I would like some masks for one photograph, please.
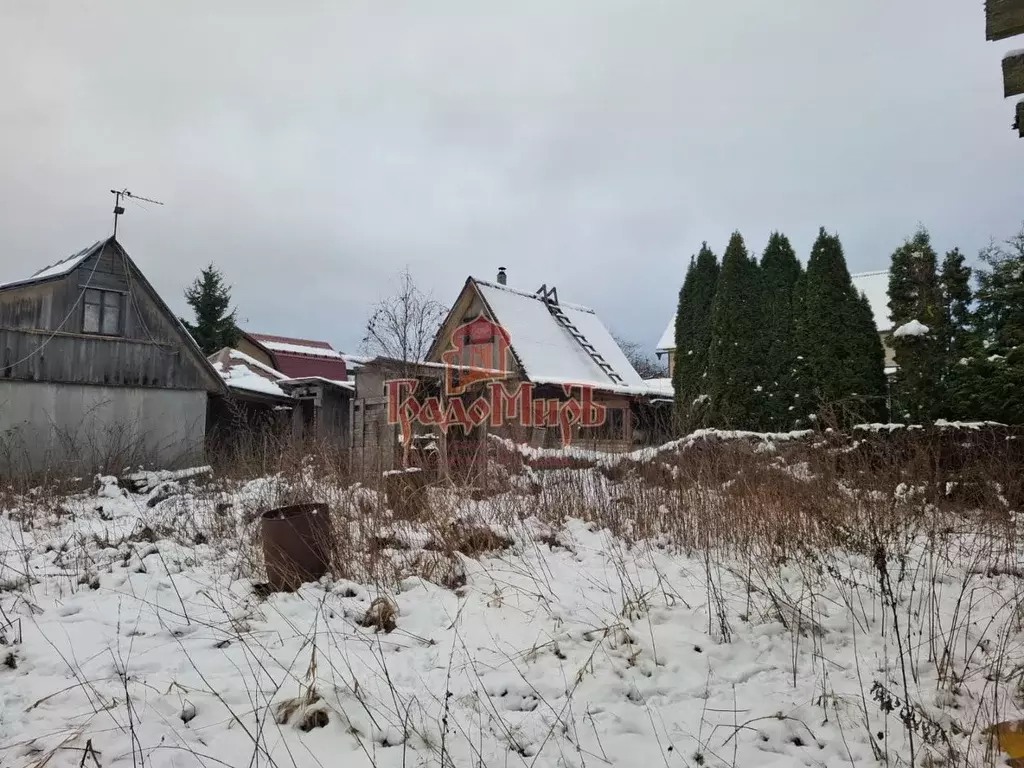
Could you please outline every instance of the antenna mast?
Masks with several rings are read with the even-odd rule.
[[[115,195],[115,206],[113,210],[114,216],[113,236],[116,237],[117,232],[118,216],[125,214],[125,209],[121,204],[122,197],[146,202],[163,206],[162,202],[132,194],[127,188],[120,191],[112,189],[110,192]]]

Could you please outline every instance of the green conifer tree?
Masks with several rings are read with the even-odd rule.
[[[759,354],[760,342],[760,308],[757,264],[749,256],[740,232],[734,232],[723,257],[719,281],[712,308],[712,330],[708,369],[710,405],[717,424],[724,427],[750,429],[759,427],[763,420],[759,405],[763,400],[757,390],[762,379],[761,371],[763,362]]]
[[[918,423],[929,423],[941,413],[944,398],[942,392],[944,360],[943,341],[945,335],[943,302],[937,271],[937,257],[926,229],[921,228],[893,253],[889,274],[889,307],[894,327],[893,340],[897,369],[893,389],[893,407],[896,418]],[[922,325],[929,330],[923,333],[911,332]]]
[[[1002,244],[993,244],[981,252],[981,259],[984,265],[978,272],[977,315],[983,348],[972,364],[979,382],[974,409],[980,418],[1016,425],[1024,424],[1024,226],[1021,231]]]
[[[235,310],[230,309],[230,288],[225,284],[221,272],[211,264],[202,270],[200,275],[185,292],[185,298],[195,315],[196,320],[194,324],[182,318],[182,323],[206,355],[210,355],[225,347],[233,347],[238,339],[240,332],[235,323]]]
[[[858,421],[878,422],[888,420],[887,391],[888,387],[885,371],[885,351],[874,318],[873,310],[866,295],[855,293],[850,305],[849,335],[852,347],[848,363],[848,373],[850,384],[851,416]]]
[[[876,411],[885,400],[884,381],[884,355],[879,357],[880,340],[865,299],[854,290],[839,237],[829,234],[822,228],[812,250],[807,269],[802,316],[807,362],[811,376],[812,395],[816,408],[830,421],[839,422],[864,419]]]
[[[792,427],[795,419],[796,369],[797,357],[795,304],[797,284],[803,270],[786,235],[776,232],[771,235],[761,259],[761,322],[764,386],[768,396],[765,411],[765,427],[775,430],[784,430]]]
[[[794,290],[793,310],[794,314],[794,357],[791,375],[793,404],[789,408],[789,423],[796,428],[808,428],[815,406],[813,372],[809,361],[808,344],[808,316],[806,310],[806,271],[801,269]]]
[[[676,404],[677,421],[681,430],[688,430],[701,426],[706,412],[708,355],[711,342],[712,310],[720,269],[717,258],[704,242],[696,258],[692,258],[680,294],[676,317],[674,365],[672,375]]]
[[[943,357],[943,402],[939,410],[941,416],[948,419],[969,420],[984,417],[974,411],[978,396],[978,388],[982,383],[977,376],[977,367],[971,365],[971,360],[979,358],[981,349],[972,311],[973,295],[971,285],[972,269],[965,264],[965,256],[956,248],[946,253],[939,275],[939,281],[943,305],[942,321],[939,338]]]

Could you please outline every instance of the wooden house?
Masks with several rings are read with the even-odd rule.
[[[593,309],[561,301],[556,289],[545,286],[533,293],[509,288],[505,271],[500,270],[496,283],[469,277],[440,328],[423,362],[414,363],[377,359],[366,362],[356,375],[355,428],[353,435],[355,446],[386,465],[401,442],[394,419],[386,419],[388,381],[417,379],[416,397],[461,400],[465,411],[481,398],[494,397],[493,385],[501,386],[502,398],[529,391],[529,413],[514,409],[503,418],[447,428],[446,452],[449,463],[458,462],[460,451],[476,455],[483,437],[493,434],[538,447],[558,448],[567,443],[603,451],[620,451],[648,438],[649,411],[672,401],[662,382],[652,383],[641,379]],[[585,419],[562,422],[578,403],[593,403],[601,417],[588,424]],[[419,438],[428,441],[440,431],[420,422]]]
[[[137,463],[165,466],[199,463],[203,459],[208,395],[226,393],[225,385],[187,332],[116,239],[111,236],[25,279],[0,285],[0,471],[87,471],[101,467],[113,472]]]
[[[350,411],[355,386],[349,375],[346,357],[325,341],[243,331],[237,345],[238,351],[282,374],[278,384],[294,402],[292,438],[348,446],[351,441]]]

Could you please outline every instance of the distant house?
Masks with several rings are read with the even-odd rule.
[[[593,309],[561,301],[554,287],[528,292],[510,288],[503,269],[495,283],[468,277],[423,362],[415,363],[379,359],[368,361],[356,375],[357,392],[354,443],[359,449],[386,453],[396,445],[396,428],[383,419],[387,379],[421,378],[423,395],[444,390],[449,398],[467,396],[468,403],[498,379],[509,392],[522,383],[530,383],[534,399],[562,403],[580,396],[580,387],[585,387],[606,416],[601,424],[572,427],[572,441],[603,450],[624,450],[651,430],[649,414],[656,403],[666,404],[672,396],[661,381],[654,383],[642,380]],[[536,446],[560,446],[562,434],[557,423],[537,424],[537,420],[520,415],[504,420],[501,425],[481,424],[468,435],[460,428],[449,429],[450,456],[455,454],[460,441],[469,451],[476,450],[483,435],[491,433]]]
[[[235,351],[283,375],[275,382],[294,402],[293,437],[327,442],[346,447],[351,442],[351,402],[355,387],[349,376],[345,357],[327,342],[307,339],[249,332],[242,332]]]
[[[208,396],[224,394],[227,388],[202,352],[121,245],[111,236],[22,280],[0,284],[0,468],[10,471],[121,469],[138,463],[166,466],[195,463],[203,460]]]
[[[891,341],[893,327],[889,316],[887,292],[888,288],[888,270],[855,274],[851,276],[855,288],[867,296],[873,312],[875,324],[881,338],[885,354],[886,374],[895,372],[895,353]],[[665,354],[668,359],[668,368],[670,376],[674,368],[676,350],[675,339],[675,330],[676,316],[674,313],[656,346],[656,353],[659,359]]]
[[[267,439],[283,438],[291,434],[295,400],[279,382],[287,378],[283,374],[238,350],[225,347],[207,358],[228,387],[228,396],[211,400],[208,422],[208,447],[221,458],[228,458],[256,450],[265,450]]]
[[[288,378],[298,378],[314,376],[336,381],[347,381],[347,373],[345,356],[333,349],[329,342],[243,331],[237,345],[238,350],[282,373]]]

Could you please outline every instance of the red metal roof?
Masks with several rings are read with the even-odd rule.
[[[289,378],[317,377],[344,382],[347,378],[347,369],[343,357],[328,342],[315,340],[266,334],[246,333],[249,338],[267,351],[273,360],[275,368]]]

